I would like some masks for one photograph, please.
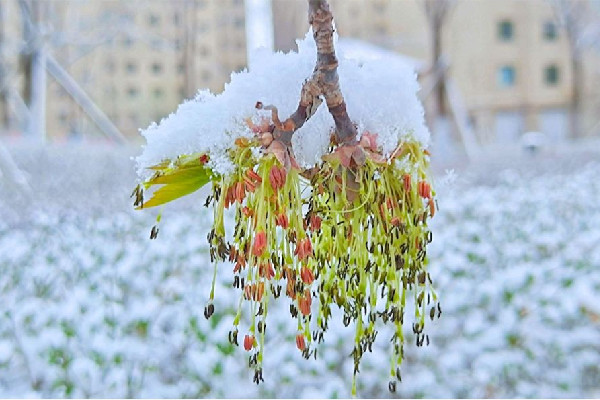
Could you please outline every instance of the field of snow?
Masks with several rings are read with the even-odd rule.
[[[17,162],[28,173],[35,192],[30,200],[0,183],[0,397],[346,397],[350,395],[353,328],[332,323],[315,360],[303,360],[294,343],[295,328],[284,301],[269,312],[264,384],[254,386],[244,350],[230,345],[227,337],[238,298],[231,288],[231,265],[220,264],[214,316],[208,321],[202,317],[213,273],[205,240],[211,214],[202,206],[203,196],[196,195],[165,208],[158,240],[148,238],[156,213],[132,211],[128,197],[135,180],[131,150],[78,147],[41,149],[12,147]],[[412,339],[409,343],[396,396],[409,397],[600,397],[600,162],[592,160],[573,166],[571,157],[551,161],[546,168],[488,166],[484,173],[458,171],[456,182],[439,187],[439,213],[434,219],[434,240],[429,251],[432,275],[442,300],[443,316],[428,326],[431,346],[417,349]],[[383,329],[372,354],[365,355],[358,381],[359,397],[390,397],[387,389],[389,332]]]

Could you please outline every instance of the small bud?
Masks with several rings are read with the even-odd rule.
[[[245,335],[244,340],[244,349],[247,351],[249,351],[254,347],[255,343],[255,339],[253,335]]]
[[[309,285],[314,281],[314,277],[313,273],[307,266],[303,266],[301,270],[301,278],[304,283],[308,285]]]
[[[303,335],[302,334],[298,334],[296,337],[296,343],[297,347],[300,351],[304,351],[306,347],[305,344],[305,339]]]

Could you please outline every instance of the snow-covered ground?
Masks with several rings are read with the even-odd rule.
[[[231,288],[231,265],[220,264],[215,315],[208,321],[201,315],[209,293],[212,270],[205,241],[210,217],[199,194],[165,208],[158,240],[147,239],[156,214],[131,210],[129,196],[135,181],[131,150],[86,147],[41,149],[12,147],[17,162],[29,175],[36,195],[29,201],[0,182],[0,396],[155,397],[346,397],[350,395],[353,328],[333,323],[316,360],[303,360],[294,344],[295,328],[283,300],[269,315],[264,385],[253,385],[244,350],[230,346],[227,339],[238,297]],[[434,240],[430,249],[432,275],[442,300],[443,318],[428,325],[431,346],[417,349],[412,340],[408,346],[397,395],[407,397],[600,397],[600,162],[568,154],[510,163],[490,162],[469,170],[458,169],[456,182],[439,187],[439,213],[434,220]],[[389,332],[382,330],[373,353],[364,356],[358,390],[360,397],[389,397],[387,386]]]

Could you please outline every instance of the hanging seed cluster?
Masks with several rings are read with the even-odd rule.
[[[298,317],[298,347],[306,353],[306,346],[300,338],[310,334],[309,327],[312,297],[310,287],[313,280],[312,273],[304,267],[305,262],[313,253],[311,243],[304,226],[299,171],[295,169],[286,170],[272,153],[256,160],[252,155],[252,143],[241,140],[233,153],[236,169],[233,174],[213,184],[213,193],[206,205],[213,203],[215,213],[214,226],[209,235],[211,259],[229,260],[233,266],[233,286],[240,290],[240,302],[229,338],[230,342],[236,345],[242,343],[245,350],[249,352],[249,366],[255,370],[254,381],[258,383],[263,380],[262,366],[269,300],[286,294],[291,300],[290,309],[294,317]],[[224,209],[235,207],[235,226],[232,243],[226,243],[223,219]],[[240,325],[243,309],[250,309],[250,327],[242,332]],[[213,287],[208,307],[212,306],[215,282],[213,278]]]
[[[365,164],[358,168],[347,168],[335,161],[324,163],[311,180],[312,194],[309,200],[306,218],[315,255],[309,266],[316,271],[318,286],[317,336],[321,336],[327,330],[332,305],[343,309],[345,326],[353,324],[355,331],[354,347],[351,354],[354,364],[353,395],[356,391],[356,375],[359,371],[360,361],[364,353],[371,350],[378,333],[376,327],[377,320],[394,325],[394,333],[391,339],[392,356],[390,363],[391,379],[388,389],[395,391],[396,380],[401,380],[400,370],[405,339],[403,329],[407,296],[413,296],[415,303],[413,329],[418,347],[429,343],[429,338],[424,332],[426,318],[433,319],[441,315],[441,308],[427,269],[427,246],[433,238],[426,222],[435,214],[435,204],[431,187],[427,180],[425,155],[418,145],[406,143],[396,157],[389,162],[378,162],[368,158]]]
[[[317,357],[317,343],[323,341],[334,305],[344,311],[344,325],[355,328],[355,339],[351,356],[354,362],[353,395],[362,356],[370,350],[377,336],[377,321],[393,325],[394,333],[391,339],[390,391],[394,391],[400,375],[405,340],[403,329],[408,296],[413,296],[414,316],[411,322],[418,346],[429,344],[429,338],[424,332],[426,319],[440,316],[441,310],[427,267],[427,246],[433,238],[427,223],[436,210],[433,192],[427,175],[428,157],[417,142],[406,142],[386,161],[381,156],[367,157],[363,165],[345,166],[337,158],[328,158],[319,168],[308,171],[284,167],[275,154],[256,152],[261,141],[241,138],[229,152],[236,170],[227,176],[206,173],[207,154],[188,156],[185,161],[187,185],[191,168],[197,168],[212,181],[212,192],[204,205],[214,207],[214,223],[208,236],[211,260],[215,263],[210,299],[204,310],[205,317],[209,319],[214,312],[214,298],[217,261],[226,261],[232,267],[234,288],[239,290],[239,305],[228,340],[248,352],[248,364],[254,371],[254,383],[263,381],[263,359],[269,302],[282,296],[289,298],[289,311],[297,326],[295,344],[305,358]],[[174,184],[174,177],[182,173],[169,162],[155,167],[159,172],[144,187],[157,183]],[[232,241],[226,239],[224,213],[228,208],[236,214]],[[136,205],[143,204],[143,191],[138,187],[134,192]],[[310,195],[301,196],[303,188],[309,188]],[[244,311],[249,317],[241,321]],[[152,237],[159,232],[155,226]]]

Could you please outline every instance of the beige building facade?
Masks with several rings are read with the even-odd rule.
[[[217,93],[222,90],[232,71],[240,70],[246,67],[245,5],[243,0],[127,0],[82,1],[78,0],[43,1],[45,7],[39,23],[42,29],[46,28],[45,48],[71,75],[80,86],[126,137],[138,140],[137,130],[172,113],[183,99],[193,97],[197,90],[207,88]],[[47,136],[57,139],[92,133],[101,134],[98,128],[58,82],[48,76],[46,122]],[[8,33],[20,37],[19,24]],[[21,14],[13,8],[13,17],[20,21]],[[14,84],[22,86],[23,75]],[[1,0],[8,3],[14,0]]]
[[[482,144],[514,142],[526,131],[542,131],[555,141],[569,136],[569,107],[573,91],[569,46],[565,33],[558,24],[553,8],[547,0],[456,0],[449,12],[442,33],[442,50],[449,65],[449,76],[456,83],[478,139]],[[430,34],[422,0],[330,0],[338,33],[343,36],[358,38],[430,63],[432,56]],[[273,0],[275,36],[275,46],[281,50],[294,49],[294,38],[303,36],[307,29],[305,1]],[[600,63],[597,56],[590,52],[586,59],[584,71],[586,84],[584,90],[583,135],[599,134]],[[428,85],[424,77],[423,86]]]

